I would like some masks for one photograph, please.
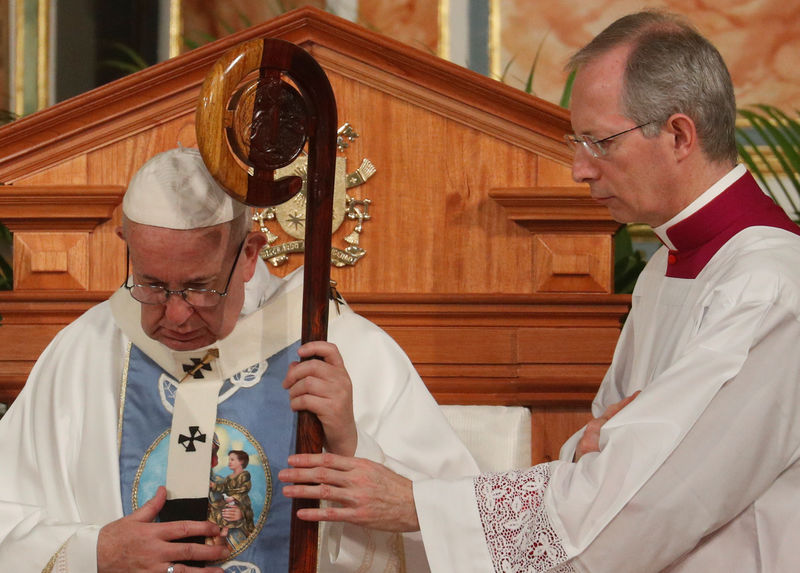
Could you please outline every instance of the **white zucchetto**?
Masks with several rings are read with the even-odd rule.
[[[160,153],[149,160],[133,175],[123,199],[123,213],[131,221],[141,224],[179,230],[186,230],[213,226],[230,221],[242,214],[246,206],[228,195],[208,171],[198,149],[181,147]]]

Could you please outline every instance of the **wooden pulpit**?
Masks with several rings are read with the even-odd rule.
[[[567,110],[316,9],[305,7],[0,127],[0,220],[14,232],[14,291],[0,292],[0,401],[13,401],[37,357],[59,329],[121,285],[125,272],[125,249],[113,232],[120,223],[121,199],[130,176],[152,155],[178,145],[196,146],[195,111],[202,82],[213,63],[232,46],[257,38],[279,37],[304,47],[324,69],[334,89],[340,122],[352,127],[338,155],[349,178],[367,158],[375,173],[365,183],[345,189],[346,200],[369,206],[369,214],[361,217],[356,256],[343,259],[330,271],[339,291],[355,310],[384,328],[402,345],[440,404],[523,404],[533,412],[532,459],[538,461],[554,458],[563,439],[586,420],[589,404],[610,360],[630,298],[613,294],[613,221],[570,176],[571,153],[562,137],[570,128]],[[273,272],[282,276],[302,263],[302,256],[287,248],[270,258]],[[355,222],[343,217],[332,238],[343,254],[352,245]],[[297,244],[288,231],[273,223],[274,246]]]

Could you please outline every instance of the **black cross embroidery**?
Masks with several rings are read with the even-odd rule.
[[[212,369],[211,365],[207,363],[203,363],[203,359],[197,358],[191,358],[192,364],[182,364],[183,372],[190,373],[191,371],[193,378],[197,379],[205,378],[201,370],[211,371]]]
[[[206,435],[199,432],[199,426],[190,426],[189,431],[190,435],[188,436],[180,434],[178,439],[178,443],[184,446],[186,452],[192,452],[197,451],[194,442],[196,441],[205,443],[206,439]]]

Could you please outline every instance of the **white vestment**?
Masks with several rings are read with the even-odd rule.
[[[661,571],[703,573],[715,572],[780,573],[800,570],[800,462],[800,241],[796,228],[759,190],[751,176],[740,165],[664,226],[654,230],[666,245],[654,255],[635,285],[632,310],[624,326],[610,368],[593,403],[592,414],[598,418],[608,406],[641,389],[641,394],[602,427],[599,453],[588,453],[572,464],[581,429],[562,448],[559,460],[520,471],[485,475],[472,480],[422,480],[414,484],[415,501],[432,572],[496,573],[559,571],[637,573]]]
[[[123,515],[120,490],[118,442],[121,381],[130,340],[114,321],[109,301],[96,306],[60,332],[39,358],[24,388],[0,424],[0,571],[41,571],[51,565],[55,571],[87,573],[96,570],[96,545],[99,528]],[[338,346],[353,384],[354,412],[358,430],[357,456],[373,459],[410,478],[425,476],[452,477],[477,474],[477,465],[451,429],[405,354],[385,332],[349,310],[331,320],[328,339]],[[408,573],[428,570],[419,535],[398,536],[347,525],[324,524],[319,554],[322,571],[403,571],[403,562]],[[276,292],[302,288],[302,271],[284,280],[272,277],[261,262],[253,279],[247,283],[243,317],[259,309]],[[397,549],[405,545],[405,554]]]

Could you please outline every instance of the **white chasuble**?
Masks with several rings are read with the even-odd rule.
[[[183,366],[164,345],[133,338],[119,328],[107,300],[88,311],[58,334],[37,362],[23,390],[0,423],[0,571],[53,571],[79,573],[97,570],[97,539],[100,528],[130,512],[134,505],[134,483],[138,483],[137,500],[146,500],[165,479],[166,454],[158,450],[168,443],[158,434],[169,430],[177,383],[185,374]],[[276,465],[287,463],[284,455],[270,451],[269,439],[254,433],[263,401],[246,398],[263,390],[282,381],[288,361],[297,360],[292,337],[284,334],[296,310],[257,312],[295,290],[302,291],[302,268],[283,280],[272,276],[261,261],[252,280],[247,283],[245,304],[236,331],[255,315],[263,319],[262,338],[248,337],[233,346],[218,340],[219,359],[213,363],[223,381],[217,402],[218,462],[206,472],[212,509],[241,523],[235,544],[253,549],[246,511],[225,511],[231,497],[240,499],[239,507],[247,506],[243,494],[248,487],[255,529],[264,517],[260,538],[284,497],[277,488],[266,505],[267,464],[274,477]],[[358,434],[357,455],[379,462],[412,479],[427,476],[452,477],[477,474],[476,465],[447,422],[402,349],[381,329],[343,306],[330,309],[329,340],[338,347],[353,384],[353,405]],[[390,534],[349,525],[337,524],[320,528],[320,573],[379,573],[428,571],[419,534]],[[138,417],[145,428],[136,447],[126,448],[125,440],[138,434],[120,424],[138,400],[148,417]],[[145,397],[131,387],[131,363],[157,378]],[[232,480],[240,455],[229,456],[228,451],[256,452],[260,451]],[[225,565],[229,573],[247,571],[244,552]],[[273,337],[289,340],[272,351],[267,343]],[[275,427],[294,428],[294,422],[275,420]],[[288,401],[281,387],[272,397]],[[272,571],[267,564],[255,563],[263,571]],[[187,428],[182,434],[190,438],[193,433]],[[124,476],[140,472],[138,479]]]

